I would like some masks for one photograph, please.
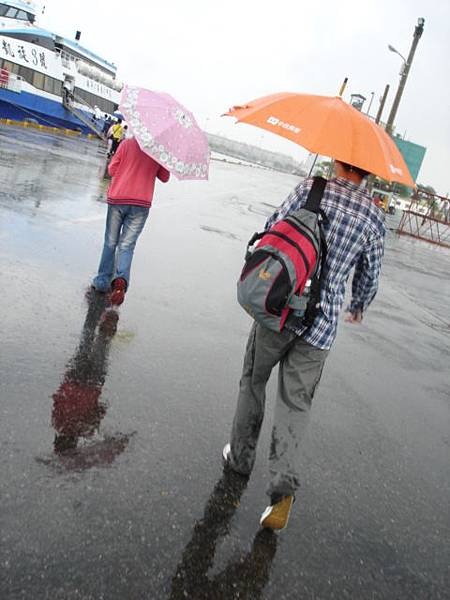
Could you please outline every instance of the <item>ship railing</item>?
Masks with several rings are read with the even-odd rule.
[[[19,93],[22,91],[22,81],[23,81],[21,77],[15,74],[10,73],[7,69],[0,69],[0,88]]]
[[[95,112],[92,106],[79,96],[71,91],[70,95],[66,95],[63,87],[63,105],[68,110],[95,133],[98,137],[104,141],[106,141],[106,137],[103,133],[102,129],[96,126],[96,123],[94,119]],[[90,114],[92,111],[92,117],[87,117],[78,107],[74,106],[74,103],[80,104],[88,109]]]
[[[75,102],[82,105],[94,113],[94,108],[83,98],[77,94],[73,93],[72,94],[73,98]]]

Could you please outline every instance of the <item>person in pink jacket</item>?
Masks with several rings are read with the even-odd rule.
[[[112,177],[112,182],[108,190],[108,207],[103,250],[97,275],[93,281],[94,288],[99,292],[109,292],[112,288],[111,303],[115,305],[121,305],[129,285],[131,265],[135,246],[138,238],[144,227],[152,202],[156,178],[165,183],[169,180],[169,172],[141,150],[136,140],[132,138],[121,143],[108,168],[109,173]]]

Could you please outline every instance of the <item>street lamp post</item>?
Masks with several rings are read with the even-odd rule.
[[[407,61],[405,57],[394,47],[390,44],[388,44],[388,49],[392,52],[397,54],[402,58],[403,62],[402,68],[400,72],[400,77],[403,73],[403,71]]]
[[[386,129],[387,133],[392,134],[394,121],[403,92],[409,72],[414,56],[418,42],[423,32],[425,19],[419,18],[414,32],[412,45],[407,60],[391,45],[388,46],[389,50],[400,55],[404,61],[400,77],[399,85],[397,91],[386,125]]]

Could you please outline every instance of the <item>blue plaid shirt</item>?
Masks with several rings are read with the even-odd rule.
[[[345,288],[351,269],[355,267],[352,285],[352,298],[349,308],[349,312],[365,311],[375,296],[377,291],[383,253],[385,231],[384,214],[374,203],[367,194],[356,185],[343,177],[328,181],[320,205],[329,220],[322,225],[328,248],[320,300],[320,311],[313,324],[309,329],[295,329],[294,331],[310,344],[321,349],[329,349],[336,336],[338,317],[344,302]],[[277,222],[304,205],[312,185],[313,178],[308,178],[297,185],[284,202],[266,222],[265,230],[269,229]]]

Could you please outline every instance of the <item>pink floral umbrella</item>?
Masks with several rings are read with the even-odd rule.
[[[125,86],[119,108],[142,150],[170,171],[179,179],[208,179],[210,152],[206,135],[199,127],[192,113],[191,113],[168,94],[130,86]]]

